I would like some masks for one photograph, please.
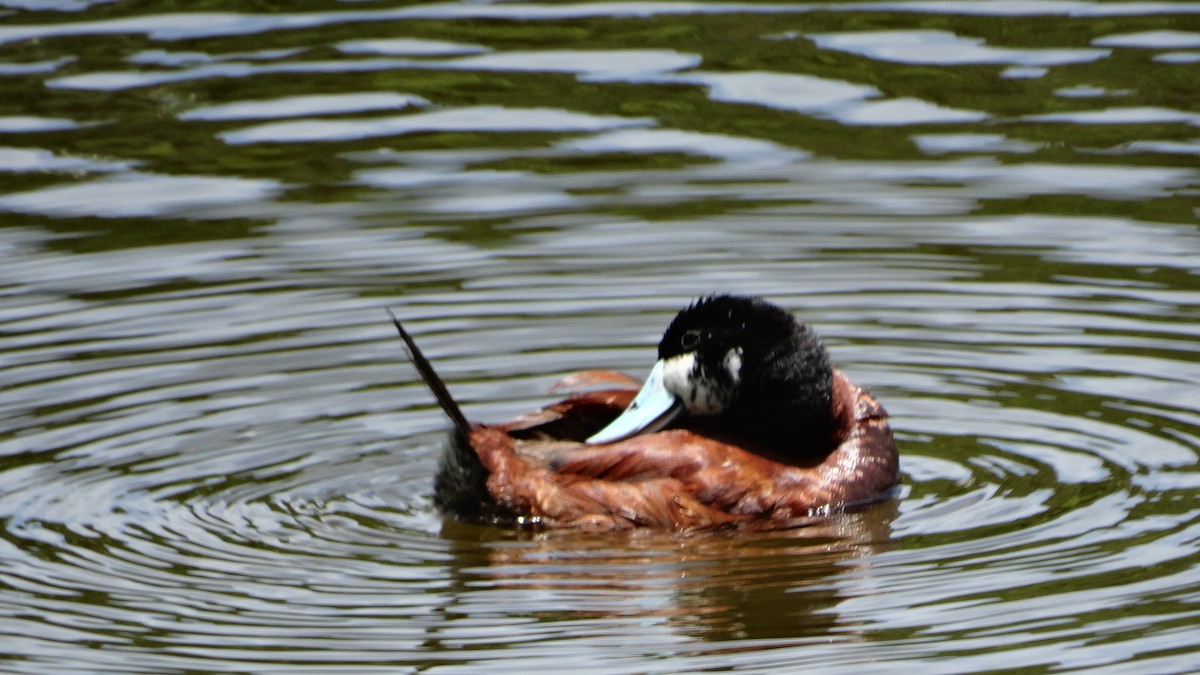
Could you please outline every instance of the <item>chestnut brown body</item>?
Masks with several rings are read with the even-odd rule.
[[[797,439],[798,454],[782,449],[755,448],[704,429],[701,420],[681,420],[675,428],[594,446],[582,441],[622,412],[634,397],[637,381],[608,371],[589,371],[567,378],[566,384],[608,382],[616,387],[578,394],[502,425],[472,424],[466,434],[466,455],[458,461],[479,461],[477,485],[456,477],[456,490],[485,489],[475,502],[495,518],[554,528],[620,529],[643,527],[683,531],[726,527],[775,528],[795,526],[811,516],[888,497],[898,481],[898,457],[886,413],[876,399],[839,372],[834,373],[831,411],[834,430],[828,439]]]

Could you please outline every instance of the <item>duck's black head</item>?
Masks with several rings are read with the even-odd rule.
[[[786,311],[757,297],[718,295],[700,299],[675,317],[658,345],[659,360],[635,402],[612,426],[593,437],[592,442],[610,441],[664,425],[677,411],[702,420],[711,428],[729,436],[765,444],[780,450],[802,449],[824,444],[831,432],[833,371],[829,356],[816,334]]]

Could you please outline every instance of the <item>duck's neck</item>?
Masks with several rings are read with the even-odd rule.
[[[829,384],[817,392],[810,388],[800,393],[781,388],[777,390],[763,389],[756,394],[743,397],[714,423],[733,437],[742,439],[794,458],[823,457],[840,444],[845,415],[853,413],[845,404],[847,381],[839,374],[831,373]]]

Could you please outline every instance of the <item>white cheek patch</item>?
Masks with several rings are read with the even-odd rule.
[[[736,346],[728,351],[723,361],[724,367],[729,374],[734,388],[740,381],[740,372],[742,365],[742,349]]]
[[[670,392],[686,401],[686,393],[690,391],[693,372],[696,368],[695,353],[686,353],[671,358],[663,362],[663,385]]]
[[[729,404],[735,387],[739,379],[741,364],[740,350],[733,349],[727,354],[723,364],[729,376],[729,382],[722,381],[705,372],[697,361],[694,353],[686,353],[664,361],[663,376],[663,385],[670,392],[679,398],[689,413],[702,416],[716,415],[724,411]]]

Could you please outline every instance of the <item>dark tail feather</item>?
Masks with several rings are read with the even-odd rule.
[[[415,342],[392,312],[387,308],[388,313],[406,346],[407,353],[424,382],[431,391],[440,406],[453,423],[457,431],[465,438],[471,429],[471,425],[450,393],[446,386]]]

